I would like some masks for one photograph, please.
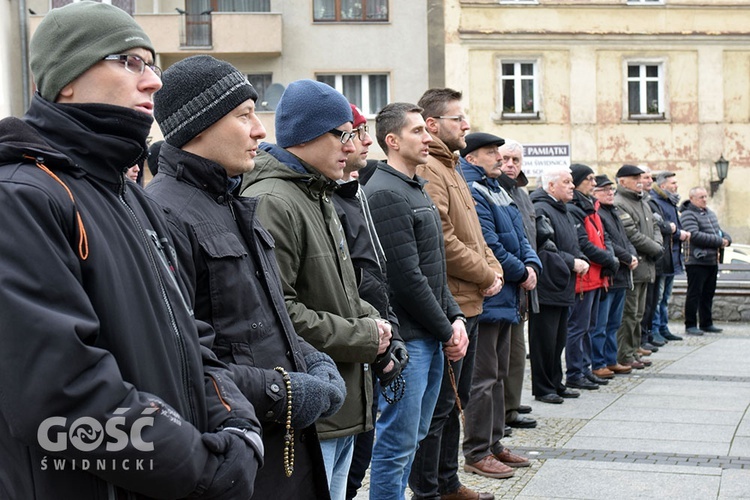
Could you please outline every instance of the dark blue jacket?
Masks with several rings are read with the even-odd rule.
[[[680,239],[680,232],[683,228],[678,213],[679,196],[671,194],[654,185],[650,193],[651,197],[650,202],[656,204],[661,211],[661,213],[667,224],[671,222],[676,224],[677,230],[669,237],[665,234],[663,245],[665,249],[665,253],[663,257],[661,274],[667,276],[671,276],[683,273],[682,243]]]
[[[485,241],[503,268],[505,283],[499,294],[484,299],[483,310],[479,322],[490,323],[506,321],[516,324],[521,321],[520,308],[520,284],[528,278],[527,266],[533,267],[539,276],[542,265],[525,235],[521,213],[507,192],[501,187],[496,179],[487,177],[483,169],[461,158],[458,166],[466,180],[476,204],[476,208]]]

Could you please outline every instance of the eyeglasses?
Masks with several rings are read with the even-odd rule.
[[[453,115],[449,116],[437,116],[433,118],[440,119],[445,119],[455,121],[460,123],[461,122],[466,122],[468,121],[466,117],[462,115]]]
[[[147,63],[144,59],[137,55],[133,54],[117,54],[115,55],[109,55],[103,58],[103,60],[114,61],[118,61],[122,63],[127,71],[137,75],[143,75],[146,67],[150,68],[154,72],[157,77],[161,78],[162,70],[156,65]]]
[[[357,136],[360,141],[364,140],[366,135],[369,133],[369,129],[368,125],[364,124],[363,124],[353,131],[357,133]]]
[[[359,134],[358,130],[354,130],[351,132],[344,131],[336,129],[332,129],[327,132],[338,137],[341,143],[341,144],[345,144],[349,141],[353,140]]]

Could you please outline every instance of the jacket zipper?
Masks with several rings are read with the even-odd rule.
[[[170,323],[177,347],[180,364],[180,372],[184,395],[188,403],[190,414],[191,422],[198,423],[195,407],[195,402],[187,381],[188,377],[188,365],[185,341],[182,334],[178,328],[172,305],[169,300],[164,281],[162,275],[159,271],[148,236],[134,212],[124,198],[124,176],[119,185],[118,198],[126,209],[133,220],[146,247],[152,268],[152,270],[155,274],[159,283],[162,299],[169,313]],[[168,266],[165,271],[176,281]],[[182,295],[178,286],[177,291]]]

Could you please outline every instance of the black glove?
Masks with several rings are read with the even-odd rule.
[[[346,396],[346,388],[344,380],[339,373],[335,364],[329,356],[319,351],[305,356],[308,373],[298,372],[289,372],[292,392],[292,427],[297,428],[305,428],[314,423],[318,418],[331,416],[341,408]]]
[[[243,436],[224,430],[216,433],[203,433],[202,438],[203,443],[212,454],[207,462],[201,479],[195,491],[189,498],[199,498],[205,500],[225,500],[244,499],[252,497],[257,471],[262,459],[254,448]]]
[[[408,353],[404,342],[396,339],[392,339],[387,351],[381,355],[377,357],[374,363],[372,363],[373,370],[380,381],[381,386],[386,387],[390,385],[400,374],[403,370],[408,362]],[[394,365],[391,370],[385,374],[384,370],[392,360]]]

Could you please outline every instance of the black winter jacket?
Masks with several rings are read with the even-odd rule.
[[[390,286],[392,306],[400,321],[400,334],[405,341],[434,337],[442,343],[450,339],[452,332],[451,322],[462,313],[448,288],[442,228],[437,209],[423,187],[426,182],[417,176],[412,179],[385,163],[379,163],[364,188],[368,198],[373,219],[387,259],[387,272]]]
[[[537,286],[540,304],[558,306],[573,306],[575,293],[575,275],[574,271],[575,259],[589,260],[581,252],[578,240],[578,236],[575,224],[568,212],[566,204],[561,201],[553,199],[543,188],[537,188],[530,196],[535,208],[537,218],[543,215],[549,219],[554,230],[553,242],[557,248],[556,254],[562,261],[563,265],[557,265],[547,260],[554,257],[539,246],[537,252],[544,267]],[[564,273],[567,268],[568,276],[559,276],[551,274]],[[564,283],[564,287],[558,286]]]
[[[161,149],[158,174],[145,190],[165,209],[167,219],[173,228],[175,243],[197,318],[213,325],[216,335],[213,351],[232,369],[237,386],[253,404],[263,425],[263,437],[266,453],[265,467],[256,480],[254,498],[328,498],[328,490],[322,458],[314,425],[295,433],[295,473],[289,479],[284,475],[283,456],[287,400],[284,380],[275,367],[279,366],[291,372],[305,371],[304,355],[318,352],[296,334],[286,309],[273,247],[273,238],[261,225],[255,215],[258,199],[234,196],[231,191],[232,183],[220,165],[164,143]]]
[[[0,499],[89,499],[125,497],[124,489],[133,491],[128,498],[184,498],[211,477],[224,457],[212,454],[203,443],[200,434],[216,430],[236,417],[251,429],[261,431],[251,405],[240,395],[227,370],[198,339],[201,332],[208,347],[212,333],[205,323],[196,322],[187,301],[167,224],[160,209],[134,183],[124,180],[123,172],[145,154],[145,138],[151,121],[125,108],[101,105],[65,105],[49,103],[37,95],[24,119],[7,118],[0,123],[0,260],[0,316],[2,320],[0,359],[0,451]],[[98,427],[111,437],[90,449],[88,440],[63,439],[63,435],[79,437],[88,430],[96,437]],[[144,422],[142,441],[153,446],[151,452],[139,451],[136,439]],[[126,436],[113,445],[112,423]],[[38,432],[59,446],[41,442]],[[132,130],[143,131],[139,141]]]
[[[603,223],[605,230],[611,241],[614,253],[620,263],[618,270],[614,277],[613,284],[608,288],[613,289],[632,288],[633,283],[632,272],[629,267],[633,257],[637,257],[637,251],[628,238],[625,229],[620,220],[620,210],[617,206],[600,204],[598,212]]]
[[[720,227],[716,213],[709,209],[700,209],[686,199],[680,206],[680,219],[684,230],[690,232],[691,236],[684,248],[685,254],[685,266],[692,265],[715,266],[719,264],[719,255],[722,243],[722,238],[726,238],[731,243],[731,236]]]

